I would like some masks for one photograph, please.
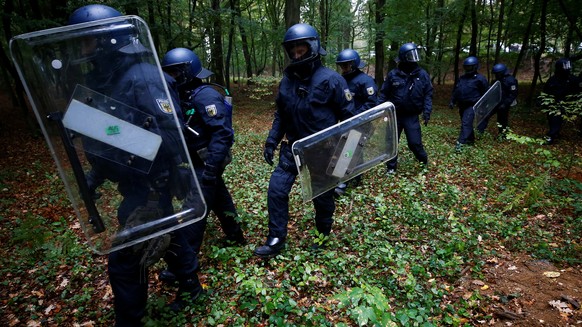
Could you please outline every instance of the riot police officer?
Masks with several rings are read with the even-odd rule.
[[[572,66],[570,60],[566,58],[561,58],[555,62],[555,74],[547,80],[543,88],[543,92],[553,97],[558,104],[566,99],[568,96],[576,94],[582,91],[582,87],[580,79],[571,73]],[[560,114],[549,112],[547,116],[549,128],[546,137],[546,144],[553,144],[560,136],[560,134],[564,120],[563,116],[564,112],[564,108],[560,108]]]
[[[185,134],[187,147],[198,178],[201,182],[202,193],[209,209],[218,217],[222,229],[225,235],[224,245],[245,245],[246,241],[240,224],[237,220],[238,215],[230,193],[226,186],[222,176],[226,167],[231,161],[231,148],[234,142],[234,131],[232,127],[232,106],[225,97],[209,84],[205,84],[202,80],[212,75],[210,71],[202,67],[201,61],[195,53],[185,48],[176,48],[167,52],[164,56],[161,63],[163,70],[176,79],[186,126]],[[194,250],[198,253],[200,249],[206,225],[206,217],[201,221],[183,228],[190,234],[189,238]],[[164,280],[174,279],[168,271],[163,271],[160,277]]]
[[[378,90],[374,79],[360,70],[365,67],[365,63],[360,58],[358,52],[352,49],[343,49],[338,55],[336,59],[336,63],[340,69],[342,75],[346,81],[352,95],[357,113],[361,113],[377,105],[378,103]],[[348,184],[356,185],[360,183],[361,179],[361,174],[348,183],[343,183],[337,186],[335,190],[336,195],[343,195],[347,190]]]
[[[428,73],[417,64],[420,60],[416,44],[412,43],[405,43],[400,47],[398,55],[398,67],[390,71],[387,75],[380,90],[380,102],[390,101],[395,105],[396,111],[398,135],[399,140],[403,130],[407,138],[408,147],[422,165],[426,167],[428,163],[428,157],[423,145],[419,115],[422,114],[423,119],[425,126],[429,123],[432,110],[433,87]],[[397,168],[397,156],[387,162],[387,169],[389,173],[395,172]]]
[[[495,77],[496,81],[499,81],[501,85],[502,95],[501,101],[481,123],[477,126],[478,132],[482,134],[487,127],[489,119],[495,114],[497,114],[498,131],[500,138],[503,138],[506,132],[508,124],[509,111],[510,107],[515,105],[518,92],[518,81],[508,71],[507,67],[502,63],[498,63],[493,66],[492,71]]]
[[[453,89],[452,96],[449,106],[452,109],[456,103],[458,107],[461,120],[461,126],[459,135],[457,140],[456,147],[457,151],[461,150],[463,146],[473,144],[475,137],[473,126],[475,114],[473,108],[474,104],[485,94],[489,87],[489,84],[486,78],[478,72],[479,66],[479,62],[477,58],[473,56],[468,56],[463,63],[464,74],[457,80]]]
[[[170,126],[173,122],[173,115],[168,102],[176,99],[165,100],[156,96],[165,94],[164,87],[155,81],[159,80],[160,73],[158,67],[140,61],[140,57],[147,49],[141,45],[131,29],[119,29],[113,28],[109,31],[101,31],[102,35],[96,36],[89,36],[83,40],[81,52],[92,64],[92,69],[86,77],[89,87],[128,106],[144,112],[155,117],[158,126]],[[108,160],[102,160],[97,157],[87,156],[93,168],[87,176],[87,181],[93,191],[103,180],[108,179],[117,183],[118,189],[123,198],[118,208],[117,214],[120,225],[124,226],[140,208],[151,206],[165,216],[173,213],[171,185],[168,185],[168,171],[183,160],[171,145],[181,138],[176,128],[160,128],[162,145],[152,167],[148,173],[126,170]],[[140,244],[109,253],[108,273],[114,296],[115,326],[141,326],[145,313],[148,289],[148,267],[143,265],[143,249]],[[165,259],[176,275],[179,282],[178,298],[171,304],[171,308],[178,309],[184,306],[183,297],[197,298],[203,290],[196,274],[198,262],[194,252],[188,250],[188,242],[179,229],[171,233],[171,243]],[[71,25],[122,16],[116,9],[103,5],[87,5],[76,10],[70,16],[67,24]]]
[[[298,173],[293,157],[290,144],[302,138],[322,130],[354,115],[355,113],[354,103],[346,81],[335,71],[323,66],[321,56],[327,54],[320,43],[319,35],[313,27],[307,24],[300,23],[290,27],[285,34],[282,44],[290,62],[279,85],[276,101],[276,109],[272,126],[266,141],[263,154],[266,162],[272,166],[275,149],[279,146],[279,162],[271,176],[268,191],[269,232],[265,244],[255,249],[254,254],[260,257],[267,258],[277,255],[285,246],[289,216],[289,194]],[[326,236],[331,232],[335,207],[333,189],[313,199],[315,210],[315,224],[318,232]],[[282,141],[285,136],[288,141]]]

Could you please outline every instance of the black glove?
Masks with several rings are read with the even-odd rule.
[[[423,115],[424,126],[427,126],[430,119],[430,116],[428,115]]]
[[[274,144],[270,143],[266,143],[264,148],[263,155],[265,160],[268,164],[272,166],[274,162],[273,163],[274,153],[276,147]]]
[[[205,185],[210,186],[216,184],[216,177],[217,179],[216,169],[214,166],[210,165],[207,164],[202,174],[201,179],[202,184]]]

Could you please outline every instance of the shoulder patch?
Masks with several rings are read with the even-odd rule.
[[[205,109],[209,117],[213,117],[217,115],[218,112],[216,106],[213,104],[206,106]]]
[[[349,89],[344,89],[344,94],[347,101],[352,101],[352,95]]]
[[[369,87],[365,90],[367,90],[368,95],[372,95],[376,92],[375,91],[373,87]]]
[[[172,108],[168,99],[156,99],[156,101],[160,110],[164,113],[169,114],[173,113],[172,112]]]
[[[516,90],[516,85],[511,85],[511,90]]]

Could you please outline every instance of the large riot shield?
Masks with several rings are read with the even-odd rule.
[[[166,77],[160,67],[147,25],[141,18],[134,16],[123,16],[93,22],[45,30],[16,36],[10,42],[10,52],[76,213],[90,246],[98,253],[109,253],[167,233],[200,220],[206,214],[206,206],[192,167],[181,129],[183,125],[178,103],[166,83]]]
[[[475,126],[479,126],[479,124],[485,120],[492,112],[495,107],[501,102],[502,96],[502,90],[500,82],[496,81],[487,91],[477,102],[473,107],[475,114]]]
[[[306,202],[361,174],[379,164],[388,161],[396,156],[398,147],[395,109],[393,104],[388,101],[353,117],[293,143],[292,150],[299,173],[303,200]]]

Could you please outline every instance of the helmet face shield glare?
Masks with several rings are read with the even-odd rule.
[[[420,61],[420,57],[418,52],[417,49],[412,49],[404,54],[405,61],[408,62],[418,62]]]
[[[571,70],[572,66],[571,68],[571,62],[567,60],[568,61],[564,61],[562,65],[562,69],[565,70]]]
[[[283,44],[285,51],[292,65],[304,63],[309,62],[316,58],[318,54],[317,50],[318,48],[318,41],[313,39],[304,39],[300,40],[287,42]]]

